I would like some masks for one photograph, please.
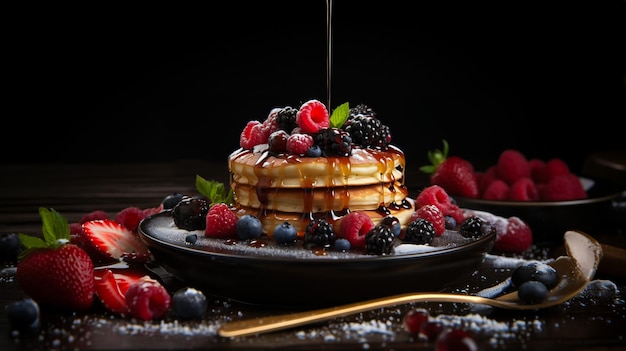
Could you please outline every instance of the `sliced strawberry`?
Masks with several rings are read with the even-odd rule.
[[[129,286],[141,280],[144,275],[127,272],[123,274],[119,273],[115,273],[110,269],[97,269],[94,274],[95,288],[95,293],[98,298],[107,309],[112,312],[125,315],[129,313],[130,311],[125,299],[126,292],[128,291]]]
[[[152,257],[148,249],[131,230],[113,220],[95,220],[83,224],[83,234],[87,239],[90,245],[99,252],[117,260],[144,261]]]

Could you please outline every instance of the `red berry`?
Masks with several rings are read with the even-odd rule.
[[[314,143],[313,137],[308,134],[304,134],[296,133],[290,135],[287,140],[286,147],[288,153],[296,155],[304,155],[307,151]]]
[[[507,223],[506,230],[502,230],[498,231],[494,243],[494,248],[502,252],[520,253],[529,249],[533,241],[532,231],[528,225],[518,217],[513,216],[507,219]]]
[[[515,201],[535,201],[539,200],[539,193],[535,183],[531,178],[527,177],[522,177],[517,180],[510,186],[508,196],[508,200]]]
[[[121,224],[131,231],[136,232],[138,228],[139,222],[147,216],[145,212],[141,209],[137,207],[127,207],[117,213],[114,219],[117,223]]]
[[[449,194],[472,198],[477,198],[479,194],[478,185],[473,166],[470,162],[462,158],[454,156],[451,156],[438,166],[436,170],[431,176],[431,184],[440,186],[446,189]]]
[[[495,166],[490,166],[486,171],[482,173],[476,172],[476,176],[478,184],[479,189],[479,193],[482,194],[486,191],[487,187],[495,180],[497,179],[496,172],[496,166],[494,165]]]
[[[499,157],[496,166],[496,173],[498,178],[504,180],[507,184],[511,185],[517,180],[524,177],[529,177],[531,176],[529,163],[524,154],[517,150],[511,149],[507,149],[502,152]]]
[[[171,297],[165,288],[157,281],[146,276],[142,278],[137,282],[129,286],[125,296],[126,303],[132,316],[144,320],[149,320],[158,319],[164,316],[169,309],[171,301]]]
[[[342,218],[340,222],[339,234],[341,238],[347,239],[350,243],[351,247],[356,248],[365,248],[365,237],[368,232],[375,227],[375,224],[367,214],[363,212],[355,211],[356,212],[351,212]]]
[[[435,231],[435,236],[441,236],[445,231],[445,222],[444,215],[438,207],[434,205],[425,205],[420,207],[419,207],[415,213],[415,218],[422,218],[432,223],[434,227]]]
[[[434,205],[438,207],[444,214],[448,213],[449,208],[451,205],[451,200],[448,194],[444,188],[438,185],[432,185],[425,188],[417,195],[415,207],[417,208],[421,207],[425,205]]]
[[[403,320],[403,325],[405,330],[411,333],[417,334],[422,333],[424,328],[429,320],[429,312],[425,309],[420,308],[416,309],[413,309],[409,311],[404,315]]]
[[[433,321],[429,321],[423,326],[422,330],[422,334],[426,335],[427,340],[432,342],[436,340],[443,330],[443,325],[440,321],[432,320]]]
[[[256,120],[248,122],[240,136],[240,147],[247,149],[251,149],[255,146],[266,142],[270,134],[265,134],[267,130],[262,123]]]
[[[236,225],[238,218],[235,213],[231,210],[227,204],[223,203],[213,204],[209,210],[206,217],[206,224],[205,235],[208,237],[216,237],[220,238],[235,237],[237,236]]]
[[[502,201],[508,199],[509,188],[508,184],[502,180],[498,179],[494,179],[486,188],[483,193],[482,198],[487,200],[491,200]]]
[[[314,99],[306,102],[301,106],[296,115],[296,121],[302,132],[312,134],[317,132],[321,129],[330,127],[329,113],[325,105],[319,101]]]
[[[540,196],[541,200],[548,201],[566,201],[579,199],[583,199],[587,197],[586,191],[584,189],[580,180],[576,175],[570,173],[555,176],[541,188]]]
[[[278,130],[270,134],[268,141],[269,150],[274,153],[283,153],[287,152],[287,142],[289,135],[286,131],[282,130]]]
[[[82,224],[89,221],[96,220],[105,219],[109,219],[108,215],[105,211],[101,210],[96,210],[82,216],[78,223]]]
[[[436,351],[477,351],[478,347],[476,343],[471,334],[467,331],[459,329],[449,329],[440,333],[440,334],[436,341]]]

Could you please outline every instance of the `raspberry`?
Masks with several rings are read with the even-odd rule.
[[[543,160],[534,158],[535,159],[530,159],[528,162],[531,174],[531,179],[532,179],[537,183],[542,183],[546,181],[544,174],[545,174],[545,170],[546,164]]]
[[[220,203],[212,205],[209,210],[206,216],[206,223],[205,236],[210,237],[216,237],[220,238],[233,237],[237,235],[236,227],[238,218],[234,212],[230,210],[229,206],[224,203]]]
[[[439,208],[442,213],[447,214],[448,210],[452,203],[450,198],[448,194],[445,189],[440,186],[436,185],[431,185],[431,186],[424,188],[416,198],[416,209],[425,205],[434,205]]]
[[[92,220],[109,219],[109,217],[107,213],[102,210],[96,210],[82,216],[78,223],[82,224],[84,223]]]
[[[497,230],[496,238],[494,244],[495,249],[502,252],[519,253],[526,251],[532,244],[533,239],[532,232],[529,226],[518,217],[514,216],[507,219],[507,223],[506,230]]]
[[[146,276],[129,286],[125,296],[126,303],[132,316],[144,320],[149,320],[158,319],[164,316],[169,309],[171,301],[171,297],[165,288],[157,281]]]
[[[499,201],[507,199],[509,191],[509,185],[504,181],[499,179],[495,179],[486,187],[483,193],[482,198],[488,200],[495,200]]]
[[[404,316],[403,319],[403,326],[406,331],[410,333],[417,334],[421,333],[428,322],[430,315],[427,309],[421,308],[409,310]]]
[[[546,170],[549,179],[553,178],[554,176],[571,173],[570,172],[570,170],[567,164],[561,159],[557,158],[549,159],[546,163]]]
[[[471,333],[467,331],[453,328],[454,329],[447,329],[441,332],[436,341],[436,350],[446,350],[469,351],[478,351],[478,346]]]
[[[296,115],[296,120],[298,125],[303,133],[308,133],[310,134],[318,132],[321,128],[328,128],[330,125],[329,114],[325,105],[317,100],[313,99],[306,102],[301,106]]]
[[[445,216],[449,216],[453,218],[454,219],[456,223],[462,223],[465,219],[466,217],[463,211],[459,206],[455,204],[451,204],[447,212],[448,213],[444,213],[444,219],[446,217]]]
[[[435,232],[435,236],[441,236],[445,231],[445,224],[444,215],[439,208],[434,205],[425,205],[418,208],[416,212],[416,217],[425,219],[432,223],[434,227]]]
[[[287,140],[286,147],[288,153],[293,154],[302,155],[306,154],[307,151],[314,143],[312,135],[296,133],[289,136]]]
[[[514,183],[518,179],[524,177],[530,177],[530,167],[526,158],[519,150],[507,149],[502,152],[499,157],[496,166],[496,173],[499,179],[505,180],[509,185]]]
[[[241,133],[240,138],[240,147],[247,149],[251,149],[255,146],[266,142],[269,136],[269,132],[266,136],[266,129],[264,128],[262,123],[257,120],[252,120],[254,121],[249,121],[244,129]]]
[[[539,200],[539,193],[535,183],[531,178],[527,177],[523,177],[515,181],[510,187],[508,195],[508,200],[517,201],[534,201]]]
[[[141,209],[137,207],[127,207],[116,214],[114,219],[117,223],[121,224],[131,231],[136,232],[138,228],[139,222],[146,217],[146,213]]]
[[[365,237],[369,231],[374,228],[375,224],[369,216],[363,212],[354,211],[356,212],[351,212],[342,218],[340,222],[339,233],[340,237],[347,239],[350,243],[351,247],[358,248],[365,248]]]
[[[491,183],[497,179],[496,170],[496,166],[491,166],[483,173],[476,172],[476,176],[480,194],[483,194]]]
[[[583,199],[587,197],[587,195],[578,177],[571,173],[559,175],[554,177],[540,189],[540,199],[546,201],[566,201],[570,200]]]

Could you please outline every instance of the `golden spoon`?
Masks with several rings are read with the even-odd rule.
[[[464,295],[445,293],[407,293],[338,306],[302,312],[256,318],[225,323],[219,329],[219,335],[225,337],[233,337],[257,334],[280,330],[353,314],[390,306],[421,301],[464,303],[489,305],[497,308],[521,310],[539,309],[558,305],[572,298],[582,291],[595,274],[603,253],[601,246],[596,240],[584,233],[576,231],[567,231],[564,235],[565,249],[568,255],[559,257],[550,263],[557,271],[561,278],[559,284],[551,290],[546,298],[542,302],[533,304],[525,303],[519,299],[517,292],[513,292],[496,298],[491,298],[469,295]]]

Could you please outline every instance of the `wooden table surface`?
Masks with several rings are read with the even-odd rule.
[[[408,310],[418,307],[428,308],[432,316],[445,324],[467,329],[473,333],[481,350],[622,350],[626,348],[626,274],[623,268],[603,262],[595,278],[615,284],[619,293],[610,299],[594,298],[588,294],[583,294],[562,305],[538,311],[509,311],[458,304],[420,303],[386,308],[317,324],[269,334],[239,338],[222,338],[216,333],[220,324],[227,321],[286,312],[290,310],[277,310],[271,306],[252,306],[209,295],[209,307],[203,320],[179,321],[169,316],[160,321],[140,322],[127,318],[117,317],[97,308],[84,314],[71,314],[42,310],[42,329],[33,335],[13,334],[5,314],[0,315],[0,350],[69,350],[98,349],[102,350],[221,349],[353,350],[357,349],[418,350],[432,350],[435,345],[402,330],[401,319]],[[94,210],[103,210],[111,214],[129,206],[145,208],[157,206],[166,195],[172,193],[195,194],[195,175],[227,183],[228,177],[226,164],[217,164],[200,160],[183,160],[174,162],[107,164],[20,164],[3,165],[0,174],[0,234],[11,233],[41,234],[41,221],[37,209],[42,206],[56,209],[71,222]],[[489,252],[478,268],[461,283],[441,289],[449,292],[464,293],[489,286],[505,278],[511,271],[494,263],[501,257]],[[5,265],[0,276],[0,305],[4,306],[24,296],[14,277],[14,266]],[[562,248],[557,247],[535,247],[521,258],[529,260],[555,258]],[[623,231],[616,227],[614,232],[597,233],[598,240],[618,248],[626,248]],[[185,284],[174,278],[167,287],[172,290]]]

